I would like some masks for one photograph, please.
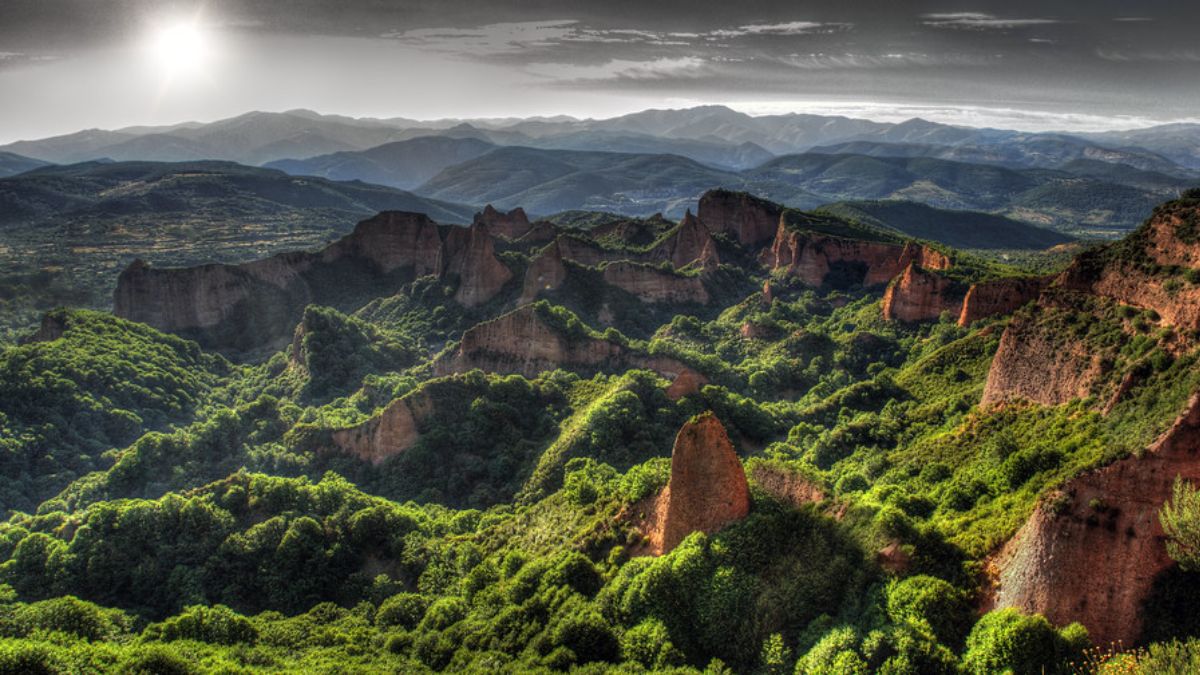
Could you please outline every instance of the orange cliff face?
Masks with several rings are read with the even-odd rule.
[[[979,320],[993,316],[1010,313],[1037,299],[1042,291],[1049,285],[1052,277],[1026,277],[998,279],[972,284],[964,297],[958,320],[959,325],[965,327]]]
[[[768,267],[799,278],[808,285],[820,286],[828,282],[873,286],[887,283],[905,270],[908,265],[915,264],[927,270],[946,270],[952,265],[950,259],[940,252],[927,246],[914,243],[901,244],[845,238],[808,231],[793,229],[782,219],[771,247],[763,252],[761,260]]]
[[[453,275],[459,277],[459,285],[454,299],[465,307],[473,307],[484,303],[497,295],[501,289],[512,277],[512,273],[495,255],[493,240],[486,225],[476,223],[468,228],[457,228],[450,230],[446,237],[444,247],[447,262],[444,271],[444,275]]]
[[[688,535],[697,531],[712,533],[747,516],[750,506],[748,485],[744,470],[724,427],[714,414],[708,412],[686,423],[677,434],[671,454],[671,475],[667,486],[654,498],[645,525],[650,554],[658,555],[670,552]]]
[[[698,219],[710,232],[724,232],[730,234],[743,246],[753,246],[767,242],[775,235],[783,210],[780,205],[742,192],[734,192],[726,190],[710,190],[701,196],[698,205]]]
[[[962,302],[962,295],[957,285],[951,280],[939,274],[927,271],[911,262],[888,286],[883,297],[882,310],[885,319],[907,322],[913,322],[937,319],[944,312],[958,310]]]
[[[1047,284],[1031,311],[1018,313],[1006,328],[988,374],[983,403],[992,404],[1014,399],[1026,399],[1047,405],[1055,405],[1088,395],[1107,373],[1108,365],[1090,345],[1064,340],[1059,322],[1054,321],[1056,311],[1095,312],[1121,305],[1156,312],[1161,326],[1174,329],[1176,341],[1186,343],[1188,334],[1200,329],[1200,284],[1191,283],[1181,271],[1200,271],[1200,241],[1186,230],[1187,223],[1200,220],[1200,207],[1188,202],[1175,202],[1160,207],[1146,224],[1123,241],[1080,254],[1069,267]]]
[[[1015,316],[1002,335],[999,346],[989,369],[981,404],[987,406],[1010,400],[1026,400],[1045,405],[1056,405],[1088,396],[1094,383],[1103,375],[1105,369],[1102,357],[1084,344],[1076,342],[1065,342],[1055,326],[1042,326],[1040,312]]]
[[[332,430],[331,442],[338,451],[376,465],[413,447],[420,438],[420,428],[433,412],[433,403],[431,398],[419,391],[392,402],[378,415],[357,426]]]
[[[995,607],[1016,607],[1028,613],[1041,613],[1059,626],[1078,621],[1086,627],[1094,644],[1107,645],[1118,640],[1131,645],[1139,639],[1143,624],[1143,604],[1151,593],[1156,578],[1175,564],[1167,554],[1163,532],[1156,513],[1170,497],[1175,476],[1200,484],[1200,395],[1193,396],[1182,416],[1139,457],[1134,455],[1071,479],[1037,509],[1019,531],[990,562],[995,584],[992,601]]]
[[[541,292],[557,290],[567,278],[567,272],[563,262],[563,257],[558,238],[540,251],[531,261],[527,268],[523,281],[519,304],[525,304],[534,301]]]
[[[341,286],[376,286],[375,295],[389,294],[418,276],[456,274],[461,282],[455,299],[468,307],[494,298],[512,274],[495,256],[492,241],[484,225],[470,227],[440,226],[421,213],[385,212],[359,223],[353,232],[320,251],[283,253],[266,259],[240,264],[157,269],[137,260],[120,274],[114,296],[114,314],[198,340],[206,347],[221,350],[277,349],[287,344],[305,306],[337,295]],[[326,281],[333,274],[340,282],[337,288]]]
[[[605,283],[621,289],[635,296],[641,301],[653,303],[691,303],[706,304],[709,300],[709,295],[699,276],[682,275],[652,266],[624,261],[605,264],[602,275]]]
[[[544,371],[560,368],[586,370],[621,368],[644,368],[652,370],[672,379],[687,367],[670,358],[652,356],[630,350],[622,345],[602,338],[585,335],[568,335],[542,317],[542,309],[535,304],[523,306],[498,318],[478,324],[465,332],[457,348],[440,356],[434,364],[434,370],[437,375],[466,372],[475,368],[490,372],[522,375],[532,379]]]

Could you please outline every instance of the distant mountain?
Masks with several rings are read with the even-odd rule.
[[[128,162],[97,162],[45,167],[0,180],[0,223],[12,224],[50,216],[57,222],[71,222],[83,218],[161,217],[172,212],[190,216],[239,215],[246,218],[293,209],[361,214],[389,210],[421,211],[444,222],[470,222],[473,208],[430,200],[400,190],[354,182],[336,182],[318,178],[291,177],[281,171],[248,167],[229,162],[204,161],[185,163]]]
[[[818,210],[844,219],[890,229],[912,237],[939,242],[958,248],[973,249],[1028,249],[1039,250],[1074,241],[1070,236],[1001,216],[978,212],[947,210],[907,201],[852,201],[825,205]]]
[[[404,118],[379,119],[324,115],[306,110],[249,113],[209,123],[190,122],[160,127],[132,127],[113,131],[91,130],[52,138],[16,142],[0,149],[58,164],[98,159],[169,161],[220,159],[255,165],[281,160],[364,150],[392,142],[433,135],[455,138],[472,138],[498,145],[516,145],[554,149],[677,154],[717,168],[746,169],[769,160],[771,155],[797,154],[821,147],[830,151],[887,156],[918,156],[1025,167],[1053,168],[1076,159],[1096,159],[1174,175],[1179,167],[1200,169],[1200,125],[1176,125],[1102,134],[1033,133],[947,125],[917,118],[895,124],[846,117],[797,114],[751,116],[723,106],[702,106],[684,109],[648,110],[607,119],[552,117],[418,121]]]
[[[1179,123],[1164,125],[1141,129],[1084,134],[1078,135],[1095,141],[1115,146],[1144,148],[1158,153],[1181,165],[1194,169],[1200,169],[1200,124]]]
[[[56,163],[70,163],[106,158],[115,160],[186,161],[196,159],[220,159],[255,165],[274,160],[295,157],[306,157],[338,151],[366,149],[402,138],[401,128],[373,120],[364,120],[335,116],[315,116],[305,110],[286,113],[254,112],[206,124],[174,126],[160,129],[142,128],[131,131],[89,131],[34,141],[22,141],[5,146],[6,150]]]
[[[709,140],[681,139],[640,134],[600,131],[587,131],[534,139],[527,145],[551,149],[615,152],[638,154],[672,154],[684,157],[718,169],[739,170],[756,167],[772,159],[777,155],[750,141],[738,143]]]
[[[1071,162],[1082,161],[1101,162],[1140,171],[1151,171],[1173,176],[1191,175],[1191,171],[1161,155],[1142,149],[1112,149],[1075,137],[1038,134],[1016,134],[1001,140],[993,139],[987,142],[980,138],[963,140],[956,144],[947,144],[860,140],[813,148],[811,152],[834,154],[859,154],[880,157],[921,157],[1022,168],[1062,168]]]
[[[827,202],[851,200],[901,200],[921,202],[938,208],[990,212],[1084,236],[1109,236],[1133,228],[1162,197],[1174,196],[1173,188],[1149,189],[1059,171],[1040,169],[1018,169],[924,158],[869,157],[864,155],[808,153],[781,157],[753,170],[741,173],[750,189],[787,204],[803,204],[817,195]]]
[[[280,160],[268,163],[267,167],[281,170],[290,174],[319,176],[333,180],[356,180],[405,189],[413,188],[427,181],[446,168],[475,158],[495,148],[491,143],[473,138],[459,138],[436,136],[427,136],[382,145],[364,151],[340,152],[297,160]]]
[[[522,147],[502,147],[477,158],[445,170],[417,189],[418,193],[432,198],[463,203],[491,203],[500,208],[524,207],[530,213],[547,214],[576,209],[609,211],[629,215],[646,215],[657,212],[679,215],[705,190],[715,187],[739,185],[744,181],[738,173],[714,169],[689,159],[673,155],[652,155],[539,149]]]
[[[0,177],[4,177],[19,174],[40,167],[46,166],[47,162],[26,157],[14,153],[6,152],[0,152]]]

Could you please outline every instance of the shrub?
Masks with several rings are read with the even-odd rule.
[[[1045,673],[1065,672],[1068,662],[1077,657],[1086,645],[1086,632],[1078,625],[1069,626],[1061,635],[1042,615],[1025,615],[1012,607],[990,612],[978,621],[967,639],[963,662],[964,671],[981,675],[1008,671],[1016,675],[1038,675]]]
[[[1174,484],[1172,497],[1161,509],[1159,513],[1160,522],[1167,536],[1167,549],[1170,556],[1186,571],[1200,571],[1200,490],[1195,489],[1190,483],[1177,476]]]
[[[587,611],[567,618],[555,627],[551,640],[556,647],[565,647],[575,654],[580,664],[597,661],[614,662],[619,658],[620,646],[611,628],[596,611]]]
[[[14,618],[23,633],[28,634],[36,630],[59,631],[78,636],[87,640],[101,640],[110,638],[129,629],[131,621],[121,610],[107,609],[71,596],[64,596],[23,606],[17,609]]]
[[[661,669],[681,665],[685,658],[672,643],[666,626],[658,619],[648,618],[624,633],[621,639],[621,651],[624,659],[636,661],[649,669]]]
[[[200,606],[189,607],[180,614],[147,628],[146,636],[152,639],[156,638],[163,641],[186,640],[193,640],[215,644],[231,645],[241,643],[253,643],[257,641],[258,631],[250,620],[223,605],[217,605],[212,607]]]
[[[928,626],[939,641],[956,647],[961,646],[973,618],[973,611],[966,594],[945,581],[934,577],[919,575],[890,583],[887,592],[887,611],[890,618],[897,623],[912,622]]]

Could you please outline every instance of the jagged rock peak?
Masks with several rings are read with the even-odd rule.
[[[698,220],[713,232],[726,232],[735,237],[740,244],[750,246],[766,242],[774,236],[784,210],[782,206],[743,192],[737,192],[721,189],[707,191],[698,202]]]
[[[473,223],[486,225],[492,233],[510,239],[516,239],[526,234],[532,226],[526,213],[521,207],[517,207],[506,213],[499,211],[488,203],[483,211],[474,215]]]
[[[567,274],[559,241],[557,238],[541,250],[531,261],[526,270],[522,288],[519,304],[529,303],[536,299],[540,293],[556,290],[565,281]]]
[[[445,273],[458,276],[460,283],[454,299],[465,307],[473,307],[486,302],[495,296],[512,277],[512,273],[495,255],[494,242],[485,223],[476,222],[467,228],[453,228],[447,236],[445,246],[447,263]]]
[[[1134,455],[1074,477],[1043,501],[1016,535],[993,558],[987,568],[994,571],[993,604],[997,607],[1016,607],[1028,613],[1040,613],[1059,626],[1078,621],[1086,627],[1094,644],[1106,645],[1119,640],[1130,645],[1139,639],[1146,616],[1143,605],[1152,592],[1157,577],[1175,564],[1168,554],[1157,510],[1170,498],[1176,475],[1197,484],[1200,477],[1200,394],[1194,394],[1172,426],[1139,456]]]
[[[889,284],[884,294],[882,306],[883,315],[886,320],[913,322],[937,319],[943,312],[950,311],[958,313],[961,307],[962,293],[958,291],[954,282],[943,275],[928,271],[912,262]]]
[[[649,537],[653,553],[668,553],[689,534],[696,531],[712,533],[747,516],[750,505],[748,484],[744,470],[724,426],[713,413],[707,412],[685,423],[678,433],[672,450],[671,473],[668,484],[658,498],[655,510],[658,516]]]

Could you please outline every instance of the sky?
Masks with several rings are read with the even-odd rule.
[[[300,108],[359,117],[468,118],[567,114],[578,117],[606,117],[644,109],[721,103],[749,113],[813,112],[893,121],[918,116],[942,122],[1032,130],[1099,130],[1200,118],[1200,47],[1193,34],[1200,21],[1200,2],[1115,0],[971,2],[689,0],[527,0],[520,2],[449,0],[340,0],[211,0],[200,2],[133,0],[0,0],[0,143],[88,129],[213,120],[253,110],[279,111]]]

